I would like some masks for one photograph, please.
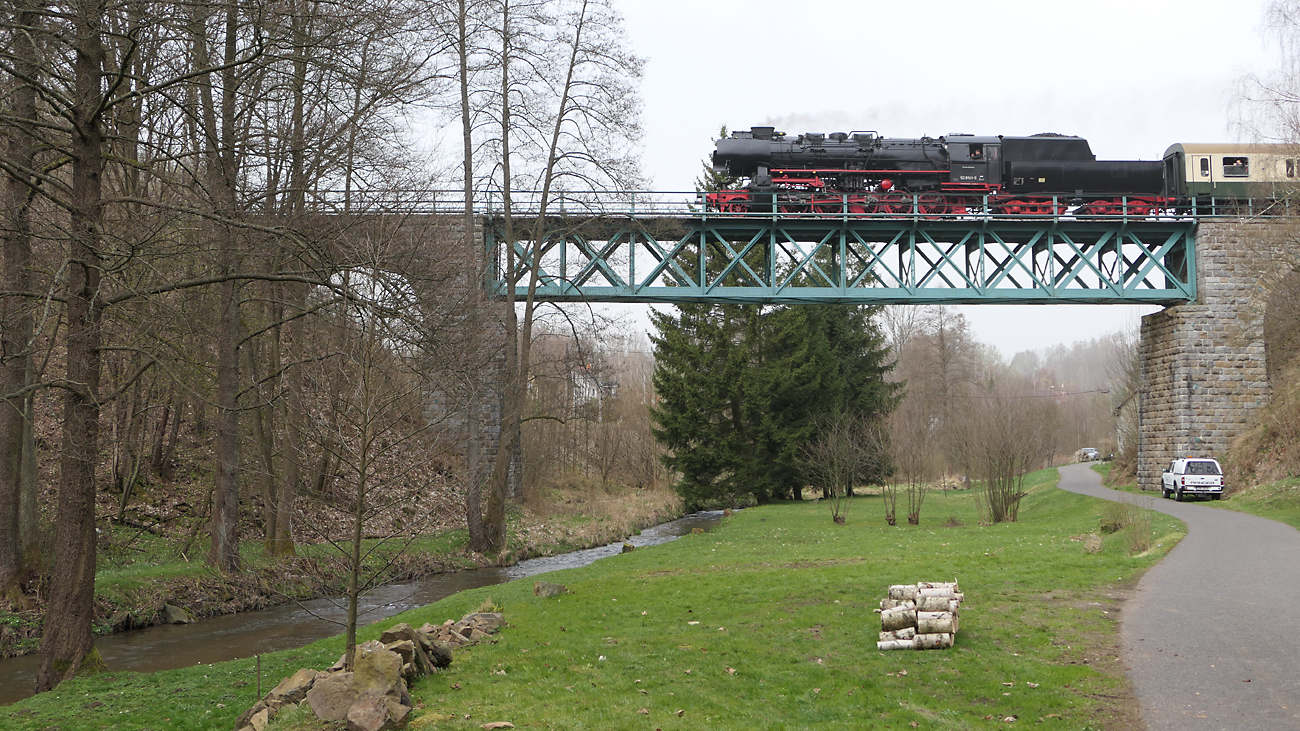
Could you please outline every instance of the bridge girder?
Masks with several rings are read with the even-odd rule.
[[[843,216],[708,216],[563,216],[547,218],[540,237],[526,227],[513,243],[518,261],[527,262],[540,250],[541,265],[536,297],[549,301],[672,303],[677,302],[740,303],[970,304],[1119,303],[1169,305],[1196,299],[1195,223],[1192,219],[1094,220],[1055,217],[1038,219],[978,217],[964,219],[890,218]],[[489,292],[500,297],[507,292],[501,219],[485,219],[484,238],[494,267],[487,283]],[[518,297],[527,294],[526,267],[513,281]]]

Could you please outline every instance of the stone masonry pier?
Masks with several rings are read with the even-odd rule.
[[[1141,329],[1141,372],[1137,482],[1143,490],[1160,490],[1162,471],[1172,459],[1187,457],[1224,458],[1232,441],[1254,421],[1255,412],[1267,404],[1272,393],[1265,363],[1264,325],[1266,282],[1287,267],[1278,250],[1286,231],[1275,221],[1212,220],[1200,223],[1195,250],[1198,299],[1143,317]]]

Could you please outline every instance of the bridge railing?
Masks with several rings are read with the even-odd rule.
[[[553,191],[547,196],[546,211],[551,216],[680,217],[740,218],[824,219],[829,216],[862,219],[1052,220],[1056,221],[1139,220],[1194,220],[1223,217],[1284,217],[1300,213],[1300,208],[1287,199],[1257,198],[1197,197],[1177,200],[1147,196],[1119,197],[1117,203],[1080,205],[1069,196],[896,194],[883,195],[794,192],[751,194],[732,191],[705,194],[692,191]],[[411,189],[373,193],[365,191],[313,191],[313,203],[325,213],[401,213],[411,215],[456,215],[464,212],[464,196],[461,190]],[[515,217],[536,216],[541,209],[542,195],[539,191],[513,191],[509,205]],[[506,201],[499,191],[485,191],[473,199],[474,214],[495,217],[505,214]]]

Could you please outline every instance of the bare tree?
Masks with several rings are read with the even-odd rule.
[[[958,454],[974,479],[980,482],[982,520],[991,523],[1017,520],[1020,499],[1024,497],[1023,482],[1025,474],[1049,464],[1055,448],[1054,440],[1056,413],[1056,403],[1050,399],[1024,398],[1025,392],[1003,387],[997,387],[971,400],[965,421],[957,434]]]
[[[884,437],[884,432],[876,428],[875,422],[867,422],[857,415],[841,410],[828,418],[818,431],[815,439],[804,447],[804,469],[811,485],[821,488],[829,504],[833,523],[845,524],[854,488],[864,475],[876,472],[874,463],[883,453],[880,443]]]
[[[922,506],[931,481],[938,475],[942,461],[937,419],[930,413],[926,399],[908,394],[889,418],[889,446],[897,482],[891,481],[890,494],[886,499],[886,519],[892,526],[896,521],[895,507],[899,482],[903,486],[908,502],[907,520],[909,524],[919,525]]]

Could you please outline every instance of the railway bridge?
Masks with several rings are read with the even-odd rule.
[[[629,194],[610,198],[563,198],[542,217],[528,215],[526,204],[507,227],[499,210],[487,209],[480,220],[487,259],[487,291],[500,298],[512,287],[520,299],[528,293],[527,265],[508,275],[505,252],[512,249],[524,266],[539,256],[534,294],[540,300],[564,302],[669,303],[1048,304],[1156,304],[1165,309],[1142,319],[1139,409],[1139,484],[1158,490],[1162,466],[1183,455],[1221,456],[1271,394],[1263,342],[1263,280],[1274,274],[1283,235],[1275,211],[1238,202],[1194,201],[1190,208],[1129,215],[1127,209],[1108,215],[1075,215],[1052,200],[1051,215],[1004,215],[987,206],[958,215],[932,216],[914,202],[909,213],[857,214],[848,209],[780,210],[769,213],[720,213],[703,210],[693,198],[663,194]]]

